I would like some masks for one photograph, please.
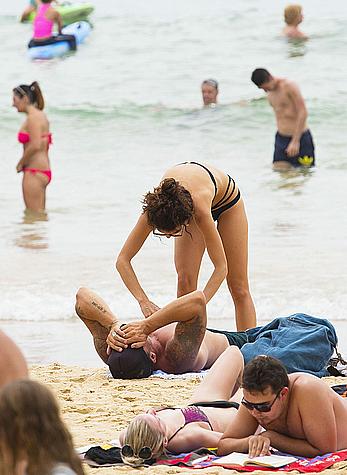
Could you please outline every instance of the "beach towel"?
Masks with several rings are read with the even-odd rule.
[[[347,460],[347,450],[327,454],[313,458],[295,457],[299,460],[288,465],[277,469],[258,466],[236,466],[229,465],[223,468],[235,470],[242,472],[252,472],[256,470],[267,471],[272,471],[287,472],[296,470],[301,473],[318,473],[335,464]],[[194,469],[208,468],[212,466],[216,467],[216,462],[220,457],[213,455],[197,456],[196,452],[184,454],[166,460],[158,460],[156,465],[184,465]],[[282,455],[291,455],[279,452],[275,452],[275,454]]]
[[[331,390],[332,389],[341,396],[345,398],[347,398],[347,384],[341,384],[337,385],[331,386]]]
[[[333,453],[329,453],[315,458],[295,457],[299,460],[279,469],[256,466],[234,466],[230,465],[224,468],[235,470],[242,472],[252,472],[256,470],[287,472],[296,470],[301,473],[305,473],[320,472],[337,463],[347,460],[347,449]],[[215,455],[215,451],[206,448],[202,448],[195,451],[178,455],[170,454],[163,455],[162,458],[156,461],[146,461],[146,466],[152,465],[185,466],[195,469],[200,469],[215,466],[219,458]],[[120,454],[120,447],[104,448],[100,446],[96,446],[89,449],[82,460],[92,466],[103,466],[122,465]],[[291,455],[280,452],[273,452],[278,455]],[[344,468],[347,468],[347,464]]]
[[[202,370],[198,372],[190,372],[181,374],[177,374],[167,373],[161,370],[155,370],[149,378],[156,378],[154,377],[165,379],[183,379],[187,380],[199,378],[197,379],[203,379],[206,374],[207,374],[208,370]],[[110,379],[114,379],[111,373],[108,368],[106,369],[107,373],[107,378]]]
[[[150,378],[157,377],[165,379],[188,379],[186,380],[193,379],[203,379],[206,374],[207,374],[208,370],[202,370],[198,372],[191,372],[180,374],[175,374],[167,373],[163,371],[159,370],[155,370],[151,376],[150,377]]]

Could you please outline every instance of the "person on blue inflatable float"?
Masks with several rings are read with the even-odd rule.
[[[76,43],[76,39],[74,35],[67,35],[62,33],[62,21],[60,13],[51,6],[52,0],[42,0],[38,7],[37,13],[33,23],[33,37],[28,44],[28,48],[50,45],[59,42],[64,41],[68,42],[71,50],[75,51],[77,48]],[[56,22],[58,29],[58,34],[53,36],[53,27]]]

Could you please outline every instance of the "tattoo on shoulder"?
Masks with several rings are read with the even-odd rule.
[[[94,301],[93,301],[90,303],[100,311],[103,313],[106,313],[107,312],[105,308],[101,305]]]
[[[175,330],[175,336],[168,346],[168,355],[170,360],[177,365],[181,366],[193,361],[197,356],[206,331],[205,325],[201,323],[201,319],[198,317],[192,319],[189,323],[185,322],[178,323]]]

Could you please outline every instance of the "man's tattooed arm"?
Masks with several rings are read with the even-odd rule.
[[[177,323],[174,336],[167,344],[165,352],[167,360],[172,364],[172,372],[183,371],[181,372],[194,370],[196,361],[206,330],[205,324],[202,318],[197,316],[188,321]]]

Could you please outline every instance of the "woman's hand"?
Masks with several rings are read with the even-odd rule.
[[[126,343],[132,347],[130,348],[140,348],[144,346],[147,340],[149,332],[147,327],[148,327],[146,320],[142,320],[140,321],[132,322],[122,326],[122,331],[124,335]]]
[[[16,169],[17,173],[19,173],[23,171],[23,165],[22,158],[17,164]]]
[[[152,302],[148,300],[144,301],[140,301],[139,304],[142,312],[145,318],[149,317],[151,315],[160,309],[157,305]]]

